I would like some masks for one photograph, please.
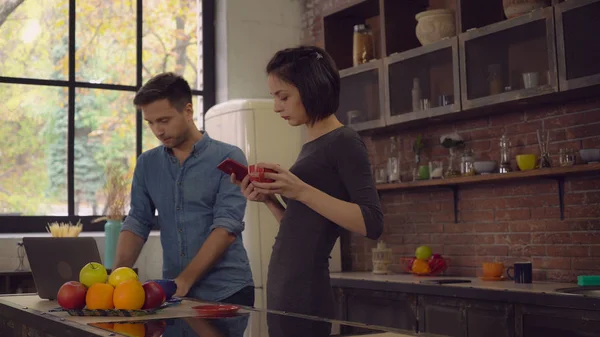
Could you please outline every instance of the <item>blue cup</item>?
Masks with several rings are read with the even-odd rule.
[[[175,293],[177,288],[177,286],[174,280],[168,279],[157,279],[155,280],[147,280],[150,281],[155,282],[160,285],[163,290],[165,293],[166,297],[166,301],[169,301]]]
[[[532,283],[532,262],[521,262],[519,263],[515,263],[513,267],[509,267],[506,272],[508,277],[516,283]],[[514,270],[514,275],[510,275],[510,270]]]

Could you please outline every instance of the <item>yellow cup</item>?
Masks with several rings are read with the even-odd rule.
[[[535,168],[537,163],[537,155],[533,154],[521,154],[516,156],[517,165],[521,171],[531,170]]]

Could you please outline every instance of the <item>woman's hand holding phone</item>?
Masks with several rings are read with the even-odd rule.
[[[250,182],[250,176],[248,175],[245,176],[242,181],[237,180],[235,173],[231,173],[231,182],[239,186],[243,194],[248,200],[256,202],[266,202],[271,200],[270,197],[255,190],[255,188],[252,182]]]

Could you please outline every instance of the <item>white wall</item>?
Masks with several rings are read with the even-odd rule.
[[[283,48],[296,46],[300,43],[302,6],[302,0],[217,0],[217,13],[216,17],[217,41],[216,55],[217,63],[217,102],[238,98],[269,98],[264,70],[268,61],[276,51]],[[158,233],[153,233],[144,248],[136,265],[139,269],[140,279],[145,280],[161,277],[162,259],[162,250]],[[16,234],[8,236],[0,236],[0,270],[13,270],[18,266],[17,249],[16,243],[24,236]],[[104,235],[95,235],[101,257],[104,251]]]
[[[217,102],[240,98],[270,98],[266,83],[265,68],[270,58],[280,49],[297,46],[300,42],[301,32],[301,17],[303,10],[301,0],[218,0],[217,5],[216,25],[217,57]]]

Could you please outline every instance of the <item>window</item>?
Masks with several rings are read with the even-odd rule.
[[[103,229],[103,222],[95,223],[90,222],[106,213],[106,197],[104,188],[107,168],[116,165],[131,173],[138,155],[159,144],[132,103],[136,91],[151,77],[161,72],[172,71],[183,75],[192,87],[197,126],[203,128],[203,111],[215,104],[214,26],[201,24],[214,21],[215,0],[31,0],[27,1],[10,1],[0,8],[0,106],[3,112],[0,117],[0,232],[44,232],[47,223],[56,221],[76,223],[80,219],[86,231]]]

